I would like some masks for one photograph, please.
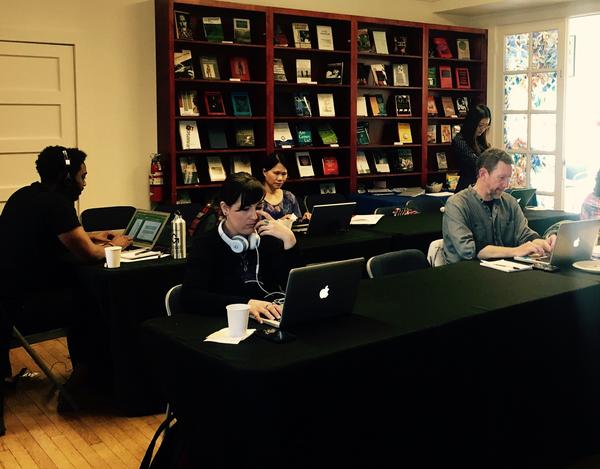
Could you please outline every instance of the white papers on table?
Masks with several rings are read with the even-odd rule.
[[[124,263],[138,262],[143,261],[162,258],[171,255],[168,253],[164,253],[160,251],[148,251],[143,253],[136,256],[135,255],[129,256],[127,255],[127,251],[121,253],[121,262]]]
[[[364,215],[357,215],[353,216],[351,220],[350,225],[374,225],[385,215],[381,214],[368,214]]]
[[[527,265],[519,263],[501,259],[499,260],[491,261],[481,260],[479,265],[489,268],[506,272],[516,272],[525,270],[529,270],[533,269],[533,265]]]
[[[228,327],[226,327],[213,333],[206,337],[204,341],[207,342],[213,342],[227,344],[238,344],[254,333],[256,329],[247,329],[245,336],[233,337],[230,336]]]
[[[448,197],[454,195],[454,193],[445,191],[445,192],[430,193],[426,193],[427,196],[438,197]]]

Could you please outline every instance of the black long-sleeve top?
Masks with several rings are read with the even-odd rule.
[[[460,177],[455,192],[458,192],[476,182],[477,176],[477,159],[480,155],[472,149],[467,142],[462,134],[458,133],[454,138],[452,142],[452,150],[458,163]]]

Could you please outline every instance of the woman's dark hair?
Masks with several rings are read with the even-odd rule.
[[[86,153],[76,148],[68,148],[61,146],[48,146],[41,151],[36,161],[36,169],[43,183],[50,184],[55,184],[64,181],[68,172],[71,178],[74,178],[84,162],[86,158]],[[67,167],[63,151],[67,152],[71,164]]]
[[[594,190],[594,194],[596,197],[600,197],[600,170],[599,170],[596,175],[595,185]]]
[[[271,153],[265,157],[262,163],[262,167],[263,171],[269,171],[278,164],[283,165],[287,170],[287,165],[280,156],[276,153]],[[263,180],[265,175],[262,175]]]
[[[253,204],[259,203],[264,197],[264,190],[262,184],[253,176],[245,172],[229,173],[220,191],[219,201],[222,201],[231,207],[240,197],[240,209],[243,209]]]
[[[481,120],[486,118],[490,119],[490,126],[491,124],[491,111],[485,104],[478,104],[470,109],[461,127],[461,134],[469,146],[478,154],[479,154],[490,146],[486,139],[487,129],[478,137],[475,136],[476,130]]]

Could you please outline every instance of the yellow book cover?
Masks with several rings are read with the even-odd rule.
[[[413,143],[410,125],[409,123],[397,123],[399,142],[406,143]]]

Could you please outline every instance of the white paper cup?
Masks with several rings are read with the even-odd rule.
[[[122,248],[119,246],[109,246],[105,247],[105,251],[106,263],[108,268],[120,268],[121,252]]]
[[[246,304],[231,304],[226,306],[228,322],[229,335],[232,337],[241,337],[245,335],[247,330],[249,315],[249,306]]]

